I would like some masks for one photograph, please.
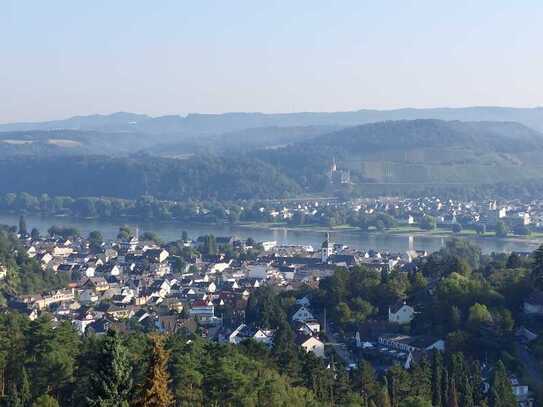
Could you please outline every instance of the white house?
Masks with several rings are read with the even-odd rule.
[[[308,308],[304,307],[306,306],[301,306],[293,315],[291,319],[294,321],[304,322],[312,320],[315,320],[315,318]]]
[[[404,302],[396,305],[392,307],[389,307],[388,318],[389,322],[400,324],[407,324],[411,322],[414,318],[415,312],[414,308],[406,304],[405,300]]]
[[[320,324],[318,321],[314,320],[313,321],[309,320],[311,321],[301,322],[298,329],[298,330],[308,335],[314,335],[319,333],[320,331]]]
[[[297,339],[298,344],[304,351],[308,353],[310,352],[314,353],[318,357],[323,358],[325,355],[325,348],[324,343],[317,338],[313,336],[300,335]]]
[[[274,331],[272,330],[256,329],[251,328],[244,324],[241,324],[237,329],[232,332],[228,338],[229,342],[236,345],[247,339],[251,339],[259,343],[262,343],[270,347],[273,343]]]

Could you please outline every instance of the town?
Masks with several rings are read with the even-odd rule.
[[[282,246],[273,241],[240,240],[233,236],[201,236],[192,238],[182,231],[179,241],[164,243],[153,233],[139,234],[138,230],[123,225],[116,241],[105,241],[97,231],[84,238],[69,228],[53,227],[46,236],[35,229],[29,232],[22,216],[18,228],[3,227],[17,241],[16,245],[43,273],[56,276],[57,287],[50,290],[28,290],[22,294],[3,289],[5,311],[22,313],[32,321],[47,315],[55,325],[66,321],[82,336],[103,335],[112,330],[122,333],[137,332],[194,335],[213,342],[238,345],[250,340],[272,349],[279,327],[269,322],[265,324],[268,296],[281,297],[287,301],[286,315],[296,346],[324,361],[330,366],[337,364],[347,371],[358,370],[362,361],[369,361],[377,371],[386,371],[394,366],[410,369],[436,352],[446,352],[453,334],[439,336],[420,328],[426,297],[436,296],[442,282],[452,277],[424,272],[435,260],[430,253],[414,250],[398,253],[354,249],[333,241],[326,232],[321,246],[301,245]],[[515,327],[515,340],[524,348],[531,342],[538,343],[539,316],[543,316],[543,291],[533,291],[523,299],[523,313],[536,329],[522,324]],[[357,207],[369,214],[373,210],[408,207],[412,213],[429,208],[433,215],[445,212],[460,216],[474,216],[475,208],[451,202],[417,200],[380,204],[379,208]],[[342,274],[354,285],[363,286],[373,281],[373,292],[381,298],[359,297],[334,300],[322,297],[323,292],[339,296],[335,282]],[[502,209],[491,203],[484,213],[488,220],[512,216],[524,223],[533,209],[525,206]],[[519,406],[533,406],[534,392],[511,371],[509,379]],[[473,324],[480,306],[483,319],[490,314],[485,305],[477,303],[469,308],[468,323]],[[482,364],[481,369],[486,393],[489,386],[493,364]],[[10,285],[10,264],[2,264],[0,268],[0,284]],[[530,254],[512,253],[507,261],[518,261],[517,268],[529,262]],[[452,241],[451,250],[468,251],[461,241]],[[462,258],[456,266],[455,274],[468,267]],[[495,324],[481,330],[498,329]]]

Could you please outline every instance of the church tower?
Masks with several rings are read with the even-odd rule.
[[[323,263],[327,263],[328,259],[333,253],[333,245],[330,239],[329,233],[327,231],[326,234],[326,239],[323,243],[321,247],[321,262]]]

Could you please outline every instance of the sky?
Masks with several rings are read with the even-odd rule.
[[[340,111],[368,108],[389,109],[404,107],[509,106],[527,107],[543,105],[543,1],[539,0],[381,0],[189,1],[89,0],[0,0],[0,122],[39,121],[89,114],[127,111],[152,115],[248,111],[253,112]]]

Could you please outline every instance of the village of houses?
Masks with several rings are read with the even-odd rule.
[[[327,235],[321,247],[301,246],[281,246],[273,241],[257,243],[261,253],[254,260],[242,261],[230,259],[220,248],[227,245],[238,250],[249,244],[231,237],[217,237],[218,255],[197,255],[178,272],[172,271],[175,258],[164,248],[150,241],[139,241],[137,235],[130,239],[104,243],[98,254],[91,251],[87,240],[80,238],[73,241],[56,238],[33,240],[29,237],[22,238],[28,256],[37,259],[44,270],[70,274],[72,278],[68,287],[51,292],[38,293],[10,298],[8,306],[34,319],[44,312],[50,314],[54,321],[69,321],[81,335],[102,334],[111,329],[127,332],[136,329],[173,333],[183,330],[218,342],[238,344],[248,338],[272,347],[275,331],[247,325],[244,318],[247,301],[254,290],[263,285],[272,285],[281,290],[294,290],[304,286],[317,287],[321,278],[331,275],[337,267],[351,267],[362,264],[378,273],[387,273],[396,268],[408,270],[415,257],[428,256],[427,252],[388,253],[356,250],[331,242]],[[303,349],[321,358],[327,358],[333,349],[349,369],[355,368],[362,355],[371,354],[382,368],[397,362],[408,368],[419,358],[435,349],[443,351],[447,345],[443,339],[405,334],[417,311],[413,306],[404,301],[388,308],[388,320],[376,321],[366,330],[358,331],[354,338],[344,337],[334,330],[334,321],[326,321],[326,314],[312,308],[311,300],[305,296],[296,299],[296,311],[288,317],[296,333],[296,342]],[[521,406],[531,406],[530,389],[513,378],[513,389]],[[543,315],[543,297],[526,299],[525,312]],[[200,248],[205,239],[184,241],[186,247]],[[224,309],[230,309],[229,324],[224,323]],[[5,270],[0,268],[0,279],[5,277]]]

